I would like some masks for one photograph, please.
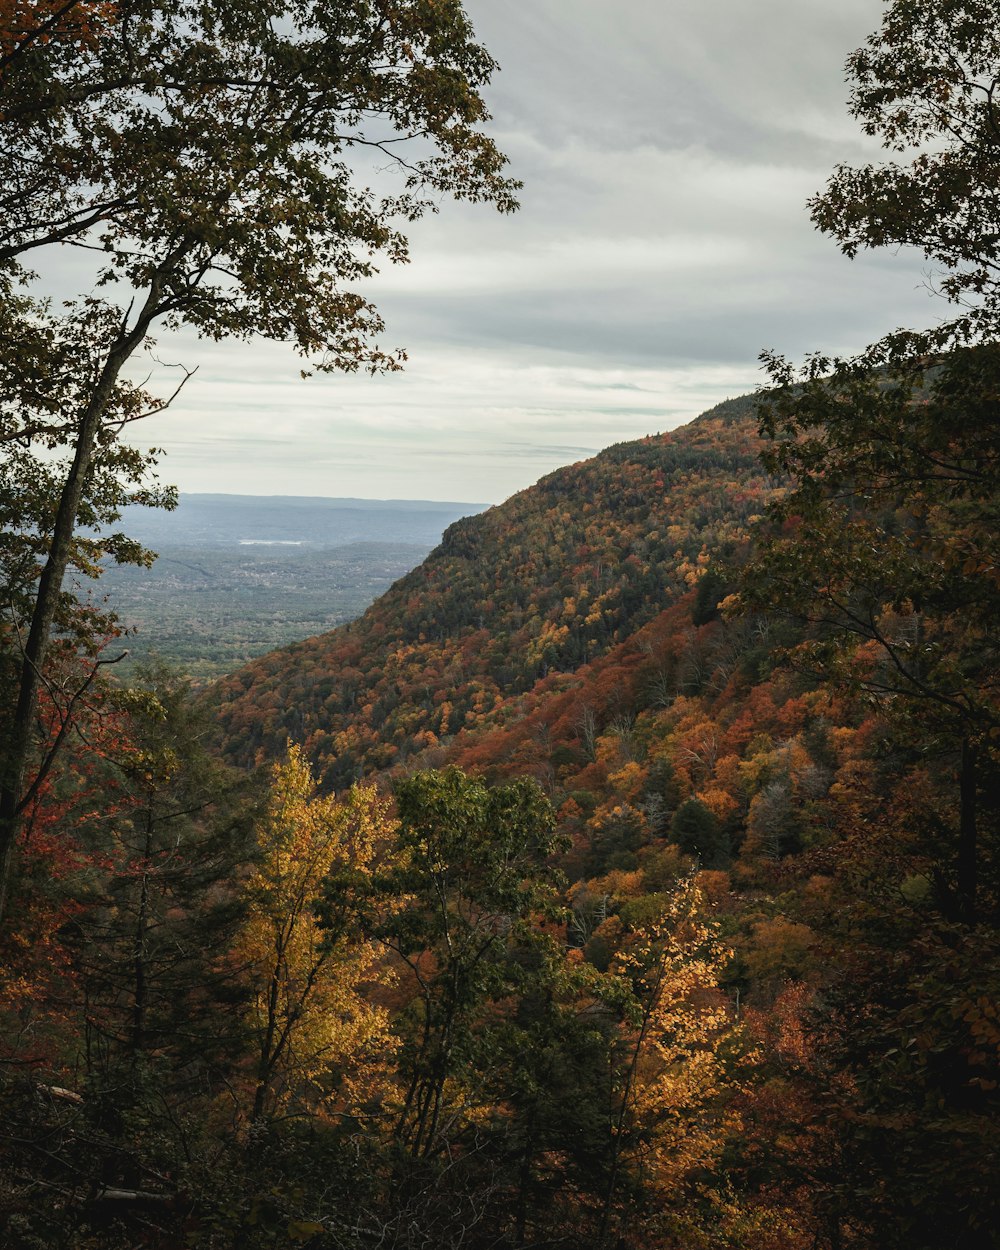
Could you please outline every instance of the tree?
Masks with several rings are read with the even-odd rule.
[[[637,930],[615,959],[612,969],[630,983],[632,1000],[616,1071],[617,1106],[611,1116],[606,1185],[598,1244],[616,1244],[612,1230],[617,1223],[618,1240],[634,1214],[622,1209],[616,1193],[628,1168],[642,1175],[653,1218],[676,1206],[693,1172],[709,1168],[718,1158],[731,1126],[719,1098],[732,1082],[720,1045],[731,1031],[728,1008],[714,992],[729,956],[702,915],[705,900],[692,876],[680,880],[672,893],[661,901],[660,914]]]
[[[825,372],[825,362],[813,360],[796,383],[788,366],[774,366],[783,385],[764,402],[762,423],[776,441],[766,455],[768,463],[795,476],[796,487],[769,509],[769,528],[744,574],[739,600],[745,606],[779,611],[808,625],[810,633],[790,651],[795,661],[869,701],[891,724],[894,737],[934,761],[939,776],[951,775],[955,820],[928,831],[942,857],[951,852],[937,883],[942,906],[974,924],[990,832],[978,826],[997,765],[993,743],[1000,721],[1000,647],[996,638],[997,586],[1000,432],[994,413],[1000,389],[1000,350],[994,346],[952,351],[930,368],[878,376],[856,364]]]
[[[848,1167],[816,1181],[829,1247],[995,1246],[996,1200],[985,1178],[996,1166],[997,1029],[993,1009],[1000,902],[997,735],[1000,730],[1000,647],[996,634],[1000,448],[1000,282],[1000,107],[1000,46],[994,6],[972,0],[890,0],[882,27],[847,63],[855,85],[852,108],[868,132],[911,163],[837,169],[825,192],[810,202],[814,220],[852,256],[862,247],[914,245],[944,270],[940,290],[963,311],[932,331],[891,333],[851,360],[814,356],[800,369],[769,352],[764,357],[773,388],[762,396],[760,428],[770,441],[764,464],[791,477],[790,490],[769,508],[754,554],[742,574],[737,603],[793,618],[801,631],[784,656],[873,713],[879,757],[868,769],[881,801],[864,816],[845,807],[833,866],[838,897],[819,928],[831,957],[824,994],[806,1025],[819,1098]]]
[[[725,863],[729,855],[729,840],[718,819],[708,807],[697,798],[692,798],[685,801],[675,812],[670,825],[670,839],[684,851],[697,857],[703,868],[713,868]]]
[[[457,1088],[476,1048],[472,1036],[485,1006],[511,994],[517,969],[508,960],[510,949],[519,939],[528,940],[532,919],[554,909],[554,892],[546,860],[555,847],[553,809],[535,782],[522,780],[491,788],[453,768],[416,773],[395,787],[400,829],[394,850],[369,884],[331,873],[320,912],[322,924],[330,928],[345,896],[354,891],[364,932],[390,952],[404,975],[415,1008],[403,1028],[400,1064],[403,1080],[395,1132],[401,1148],[414,1159],[433,1157],[444,1149],[449,1086]]]
[[[608,1137],[608,1075],[616,1055],[617,1029],[629,991],[620,978],[603,973],[555,941],[537,939],[512,951],[518,976],[511,979],[517,998],[506,1017],[481,1032],[481,1092],[494,1101],[496,1109],[485,1125],[490,1153],[499,1157],[505,1192],[502,1199],[514,1246],[536,1245],[557,1237],[569,1226],[590,1234],[593,1212],[605,1195]]]
[[[601,1017],[577,1018],[594,999],[594,976],[567,967],[561,943],[545,924],[557,915],[554,873],[547,862],[556,846],[553,809],[535,781],[522,780],[492,787],[454,768],[416,773],[396,783],[398,830],[380,849],[378,866],[369,876],[341,868],[328,875],[318,916],[328,932],[354,924],[359,935],[379,945],[399,979],[392,1025],[398,1040],[395,1087],[383,1141],[383,1192],[375,1195],[364,1222],[399,1229],[400,1243],[493,1244],[501,1229],[513,1227],[515,1243],[523,1242],[535,1194],[560,1170],[555,1155],[540,1163],[542,1153],[570,1149],[565,1123],[585,1124],[589,1116],[558,1107],[539,1081],[558,1081],[564,1090],[601,1073]],[[585,1054],[566,1053],[579,1043]]]
[[[225,954],[240,915],[236,864],[247,855],[246,779],[205,756],[204,729],[182,683],[159,669],[140,674],[135,688],[120,693],[68,743],[60,762],[27,809],[20,862],[19,905],[4,927],[4,1066],[14,1078],[3,1083],[4,1122],[20,1124],[0,1142],[14,1186],[0,1220],[10,1244],[86,1237],[82,1230],[119,1222],[168,1235],[179,1167],[191,1178],[221,1144],[209,1141],[214,1099],[232,1086],[242,1035],[235,1003],[244,984]],[[20,1203],[44,1152],[49,1188],[38,1202]],[[57,1090],[51,1099],[38,1100],[37,1091]]]
[[[298,1104],[321,1108],[342,1080],[372,1061],[384,1041],[386,1014],[362,993],[362,985],[380,980],[373,948],[342,923],[339,902],[327,910],[325,930],[315,915],[328,876],[365,876],[370,869],[376,841],[388,832],[386,805],[371,787],[354,787],[345,799],[317,797],[310,771],[298,748],[290,747],[286,761],[274,768],[270,801],[258,828],[259,860],[245,886],[248,914],[235,946],[237,958],[248,966],[252,985],[249,1023],[256,1050],[251,1116],[254,1122],[282,1107]]]
[[[121,1073],[153,1064],[162,1094],[167,1092],[168,1077],[190,1081],[189,1067],[223,1070],[238,1031],[220,1005],[233,994],[238,977],[219,955],[233,940],[243,910],[236,881],[240,864],[249,854],[250,806],[246,779],[206,754],[204,712],[194,707],[189,687],[163,667],[141,670],[135,686],[117,697],[125,713],[124,742],[96,779],[96,793],[117,797],[117,812],[104,811],[92,836],[91,854],[102,870],[81,892],[86,904],[74,927],[77,964],[88,1009],[87,1034],[94,1047],[85,1064],[91,1078],[116,1087],[122,1105],[129,1082]],[[206,1031],[218,1023],[218,1037]]]
[[[83,47],[93,37],[95,27],[105,6],[98,0],[4,0],[0,5],[0,73],[4,73],[20,58],[27,56],[36,45],[61,40]]]
[[[944,296],[965,308],[956,321],[921,337],[926,344],[939,346],[971,337],[992,337],[1000,326],[1000,104],[1000,33],[992,0],[888,0],[881,28],[847,60],[847,70],[853,85],[850,107],[866,134],[880,139],[887,150],[910,155],[909,163],[892,162],[860,167],[838,166],[824,191],[809,202],[813,220],[820,229],[833,235],[848,256],[864,248],[905,245],[919,248],[928,259],[945,268],[939,284]]]
[[[929,334],[892,334],[851,361],[815,355],[799,370],[772,352],[762,356],[774,387],[762,399],[760,429],[772,443],[763,456],[768,467],[791,476],[795,487],[768,510],[769,530],[743,577],[739,599],[746,608],[777,608],[811,624],[813,632],[798,654],[835,680],[874,699],[901,735],[922,737],[935,754],[956,757],[958,812],[952,880],[938,883],[956,913],[975,923],[982,847],[978,823],[980,796],[993,776],[1000,690],[996,576],[1000,425],[995,417],[1000,386],[1000,348],[989,341],[1000,329],[1000,192],[1000,106],[994,96],[1000,79],[1000,42],[992,6],[972,0],[892,0],[880,29],[847,62],[854,81],[852,112],[891,150],[918,149],[909,166],[838,167],[824,194],[811,200],[812,217],[852,256],[862,246],[915,244],[947,270],[941,289],[954,302],[980,297],[958,320]],[[987,340],[975,348],[956,346],[971,337]]]
[[[91,595],[63,591],[52,579],[49,591],[41,592],[38,572],[45,567],[65,485],[66,464],[59,457],[67,420],[84,393],[93,364],[94,341],[99,341],[108,318],[93,306],[78,320],[48,321],[36,301],[17,299],[0,307],[0,581],[4,597],[0,620],[0,864],[0,916],[10,878],[12,850],[22,818],[56,760],[69,732],[87,720],[87,711],[102,703],[103,669],[122,654],[105,650],[121,633],[113,614]],[[156,406],[143,389],[121,381],[108,397],[104,416],[108,436],[95,448],[75,505],[74,526],[66,532],[60,579],[70,572],[79,581],[98,576],[103,555],[124,563],[148,563],[152,556],[122,534],[108,533],[125,502],[173,507],[175,495],[147,478],[153,457],[116,440],[113,433]],[[40,686],[59,715],[43,734],[38,709]]]
[[[180,0],[122,0],[89,10],[85,34],[65,28],[66,11],[17,6],[3,10],[8,23],[0,95],[0,183],[4,188],[0,234],[0,288],[7,301],[0,361],[16,379],[16,402],[3,411],[2,433],[9,474],[27,491],[51,460],[60,468],[37,538],[35,591],[8,628],[19,661],[0,787],[0,910],[32,758],[34,710],[78,529],[112,519],[129,492],[113,483],[149,467],[122,442],[127,429],[146,412],[163,406],[126,380],[127,363],[148,344],[151,331],[188,325],[210,339],[264,337],[289,341],[318,370],[396,369],[400,358],[376,345],[383,323],[356,285],[374,273],[378,256],[405,262],[408,247],[398,224],[415,221],[444,193],[513,209],[515,185],[502,172],[504,159],[480,128],[488,117],[479,90],[496,66],[474,39],[459,0],[321,4],[314,0],[270,0],[256,5]],[[60,315],[22,291],[28,278],[18,259],[61,243],[94,253],[96,291]],[[111,489],[103,515],[96,518],[86,501],[100,476]],[[369,173],[373,157],[400,175],[401,187]],[[67,359],[56,348],[71,338],[86,339],[87,349]]]

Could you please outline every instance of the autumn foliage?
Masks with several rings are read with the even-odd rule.
[[[260,659],[195,701],[173,676],[154,670],[128,691],[104,679],[93,615],[71,596],[32,684],[39,686],[16,756],[17,819],[5,825],[14,906],[0,927],[0,1241],[5,1247],[194,1250],[550,1250],[573,1243],[603,1250],[997,1250],[1000,1225],[1000,647],[997,640],[1000,351],[996,343],[997,24],[991,4],[889,0],[884,27],[852,59],[855,114],[893,149],[930,142],[911,164],[839,169],[813,215],[845,248],[915,242],[950,271],[944,293],[983,302],[933,333],[890,335],[857,360],[765,358],[772,387],[755,399],[729,401],[679,431],[613,447],[450,529],[433,555],[353,624]],[[0,0],[5,58],[43,47],[71,59],[118,9]],[[433,1],[352,9],[397,34],[409,59],[412,31],[467,29],[460,4]],[[5,516],[30,498],[36,521],[5,546],[10,604],[32,598],[45,490],[4,497]],[[8,725],[23,659],[16,613],[0,635],[0,712]],[[392,100],[393,80],[375,65],[368,88]],[[72,556],[83,568],[95,549],[81,541]]]

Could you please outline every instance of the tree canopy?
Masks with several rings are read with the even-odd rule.
[[[814,224],[834,237],[848,257],[863,249],[902,245],[916,247],[940,269],[932,275],[942,294],[963,309],[954,320],[924,336],[928,344],[942,346],[951,341],[994,336],[1000,326],[1000,44],[1000,33],[992,0],[891,0],[886,6],[881,26],[846,62],[852,88],[850,107],[866,134],[879,140],[895,159],[857,167],[839,164],[827,185],[809,204]]]
[[[496,66],[474,36],[459,0],[406,0],[396,3],[271,0],[248,7],[225,0],[125,0],[111,5],[5,5],[0,50],[0,291],[5,297],[0,373],[6,385],[0,417],[4,491],[24,516],[11,566],[19,594],[5,596],[4,650],[12,654],[8,746],[0,771],[0,911],[7,881],[7,865],[36,749],[31,725],[52,632],[66,606],[63,584],[70,565],[91,574],[97,566],[81,560],[77,530],[114,522],[123,502],[170,502],[170,495],[150,489],[150,462],[125,441],[134,422],[165,405],[128,379],[128,362],[150,344],[150,333],[190,326],[207,339],[266,337],[291,343],[317,370],[397,369],[403,355],[380,347],[381,318],[362,288],[382,257],[395,264],[407,260],[406,226],[435,208],[442,193],[514,209],[516,184],[503,173],[505,159],[482,128],[488,116],[480,91]],[[24,264],[52,246],[73,246],[94,257],[94,291],[57,312],[39,297]],[[104,539],[96,546],[114,556],[143,558],[133,545]]]
[[[857,168],[838,166],[825,191],[810,202],[813,218],[851,257],[864,247],[915,246],[938,268],[932,277],[958,314],[927,330],[891,332],[849,361],[815,354],[799,369],[771,352],[763,356],[773,388],[761,398],[760,430],[770,441],[764,463],[791,476],[790,491],[769,506],[753,556],[743,570],[738,604],[793,620],[800,631],[784,657],[830,689],[870,708],[881,754],[909,779],[886,812],[853,812],[837,870],[853,892],[841,924],[849,947],[811,1031],[819,1057],[839,1078],[817,1077],[848,1166],[826,1194],[839,1239],[846,1211],[866,1208],[857,1236],[861,1244],[975,1247],[994,1244],[995,1204],[984,1177],[997,1163],[988,1123],[996,1083],[995,1052],[970,1046],[964,1023],[975,1019],[966,1003],[995,999],[1000,892],[997,819],[1000,644],[997,633],[998,432],[1000,360],[1000,38],[994,5],[970,0],[890,0],[880,29],[848,61],[854,116],[899,159]],[[910,1047],[934,1059],[912,1061]]]

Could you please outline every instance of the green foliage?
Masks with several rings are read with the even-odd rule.
[[[725,863],[729,852],[728,840],[718,820],[710,810],[695,797],[685,801],[674,814],[670,827],[670,840],[676,843],[687,853],[693,855],[705,868],[713,868]]]
[[[405,1030],[402,1069],[406,1086],[395,1131],[401,1146],[414,1158],[436,1156],[444,1147],[453,1118],[447,1110],[449,1082],[466,1079],[465,1071],[477,1049],[473,1034],[484,1005],[512,994],[518,979],[518,965],[510,960],[511,943],[529,941],[530,919],[555,907],[555,894],[545,865],[554,848],[554,813],[537,785],[523,780],[492,789],[452,768],[442,772],[417,773],[396,785],[399,834],[385,869],[362,887],[362,929],[394,954],[411,973],[418,1012]],[[351,884],[332,877],[327,885],[322,923],[330,927]]]
[[[710,566],[699,581],[692,610],[692,621],[697,627],[705,624],[719,617],[718,605],[728,592],[726,581],[714,566]]]
[[[595,819],[591,836],[590,850],[584,865],[585,875],[594,876],[613,870],[633,870],[638,864],[636,853],[647,840],[647,829],[642,814],[628,803],[617,806],[606,814]]]
[[[867,135],[878,138],[889,151],[910,158],[858,167],[838,166],[826,189],[809,203],[816,226],[833,235],[847,255],[854,256],[861,248],[914,246],[944,272],[938,278],[939,288],[951,301],[966,305],[957,321],[922,336],[929,342],[960,341],[972,335],[994,337],[997,329],[1000,254],[1000,108],[994,92],[1000,71],[1000,49],[995,10],[989,0],[889,0],[880,27],[846,63],[852,87],[851,110]]]
[[[324,1074],[322,1106],[247,1129],[235,1110],[254,1089],[254,1057],[237,1027],[246,950],[225,949],[232,913],[224,850],[227,824],[168,805],[198,798],[169,761],[207,779],[183,738],[198,733],[183,717],[149,725],[149,695],[135,703],[134,753],[102,736],[87,787],[80,754],[36,793],[25,843],[26,915],[3,929],[4,1067],[34,1075],[4,1080],[0,1236],[13,1245],[313,1247],[623,1245],[761,1250],[991,1250],[996,1244],[1000,822],[997,745],[997,421],[1000,361],[995,345],[907,356],[918,340],[902,337],[848,363],[816,358],[797,371],[775,356],[761,417],[766,466],[741,400],[672,435],[619,446],[448,532],[441,549],[355,626],[258,664],[221,687],[229,750],[244,761],[285,748],[285,730],[303,730],[329,784],[395,765],[399,828],[384,820],[368,842],[373,858],[340,857],[324,882],[315,942],[310,887],[270,915],[276,929],[298,917],[308,969],[376,944],[382,956],[365,994],[392,1022],[375,1078],[359,1089]],[[852,185],[841,170],[825,202],[847,248],[941,232],[927,253],[945,259],[949,233],[962,266],[948,292],[974,290],[996,240],[960,231],[962,178],[991,230],[994,102],[955,70],[990,71],[996,38],[982,5],[890,1],[883,30],[853,61],[860,113],[887,136],[933,140],[948,109],[959,147],[933,151],[909,173],[872,171],[847,209],[833,202]],[[713,573],[723,548],[740,575],[741,617]],[[561,908],[558,856],[574,874],[571,919]],[[359,1013],[342,1003],[313,1023],[337,1031]],[[149,1189],[125,1215],[110,1194]],[[425,774],[398,767],[414,756],[441,766]],[[745,528],[772,501],[752,549]],[[152,987],[136,1032],[139,980]],[[309,798],[303,816],[341,801]],[[982,139],[979,165],[962,136]],[[304,859],[290,847],[281,874]]]

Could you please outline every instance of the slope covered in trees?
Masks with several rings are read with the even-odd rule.
[[[62,1241],[112,1250],[130,1246],[373,1248],[558,1246],[567,1236],[610,1250],[996,1250],[1000,1080],[997,757],[990,731],[998,669],[987,614],[995,562],[994,491],[977,473],[989,441],[952,406],[986,396],[996,352],[946,361],[918,392],[857,378],[855,404],[868,403],[872,444],[851,438],[851,525],[835,469],[769,490],[748,419],[730,410],[555,475],[555,483],[586,482],[604,505],[605,550],[620,552],[642,505],[628,483],[674,456],[675,516],[703,518],[677,539],[657,597],[652,587],[603,645],[572,666],[528,669],[490,711],[450,734],[413,735],[405,765],[376,783],[315,789],[304,749],[294,747],[250,781],[201,757],[204,734],[179,691],[161,676],[122,696],[115,717],[91,713],[34,804],[18,860],[16,921],[3,929],[0,1233],[17,1249]],[[549,480],[512,502],[528,520],[509,545],[524,560],[537,519],[574,513]],[[391,595],[365,617],[376,678],[408,599]],[[820,455],[778,397],[768,461]],[[547,580],[505,588],[499,622],[574,582],[553,560]],[[906,447],[944,427],[945,406],[954,418],[916,497]],[[430,706],[459,670],[446,636],[437,645]],[[427,706],[400,691],[397,716],[426,716]],[[948,600],[958,570],[967,583],[961,613]],[[460,566],[445,543],[436,578]],[[355,636],[340,630],[312,643],[319,650]],[[489,569],[466,556],[467,587]],[[822,456],[835,458],[834,407]]]
[[[993,6],[964,0],[889,0],[884,26],[851,61],[855,114],[897,154],[925,143],[913,162],[838,170],[813,217],[846,248],[913,242],[949,270],[946,295],[981,294],[983,303],[931,333],[889,336],[854,360],[767,361],[774,386],[752,428],[734,405],[672,435],[612,449],[452,532],[431,563],[350,630],[281,654],[228,692],[235,753],[281,757],[252,777],[206,757],[204,728],[184,691],[161,672],[131,690],[101,681],[93,625],[69,612],[35,694],[28,782],[6,831],[11,905],[0,921],[0,1241],[6,1247],[376,1250],[551,1250],[573,1242],[608,1250],[996,1250],[1000,1233],[1000,646],[997,638],[1000,451],[1000,235],[995,231],[1000,57]],[[341,773],[396,766],[388,784],[341,785]],[[12,603],[30,599],[34,561],[8,575]],[[0,682],[9,721],[14,631]],[[317,789],[308,750],[326,766]]]
[[[713,1245],[995,1247],[1000,1024],[995,1007],[1000,985],[996,641],[996,349],[984,346],[881,371],[815,362],[810,377],[784,377],[755,419],[737,402],[670,434],[619,447],[548,478],[498,510],[454,527],[433,556],[354,626],[303,645],[243,674],[247,693],[221,712],[226,726],[270,700],[273,725],[302,738],[336,788],[353,772],[456,766],[497,786],[531,778],[556,808],[569,956],[605,976],[642,962],[650,932],[692,872],[715,931],[731,951],[708,975],[685,992],[739,1026],[739,1042],[694,1044],[711,1075],[705,1088],[672,1089],[662,1069],[637,1068],[621,1094],[632,1128],[625,1167],[647,1207],[631,1228],[671,1246],[703,1243],[693,1205],[705,1202]],[[680,1162],[639,1146],[646,1117],[710,1134],[701,1164],[696,1140],[676,1145]],[[337,703],[338,663],[356,683],[353,706]],[[692,950],[671,969],[668,985],[683,985],[697,959]],[[589,592],[600,567],[608,576],[600,616]],[[665,1065],[696,1080],[692,1052]],[[613,1177],[619,1167],[613,1134],[601,1158]]]
[[[279,756],[289,737],[303,744],[327,785],[339,787],[364,772],[393,767],[456,733],[505,718],[505,700],[573,672],[620,644],[695,583],[710,553],[731,551],[769,496],[768,477],[761,464],[750,399],[728,401],[680,430],[609,448],[594,459],[559,470],[497,508],[453,524],[429,559],[393,587],[358,622],[267,656],[218,683],[213,693],[230,758],[244,764]]]

